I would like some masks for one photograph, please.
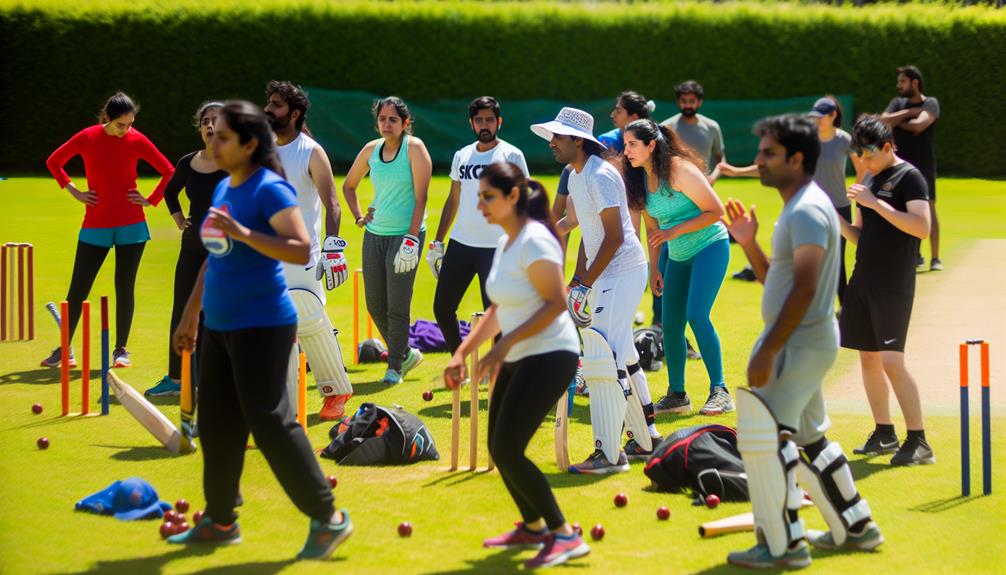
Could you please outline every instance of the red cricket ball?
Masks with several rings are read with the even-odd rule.
[[[614,498],[614,503],[616,507],[625,507],[628,503],[628,496],[623,493],[618,493]]]
[[[160,525],[160,536],[165,539],[177,533],[177,529],[176,525],[170,522],[166,521]]]
[[[605,532],[605,528],[600,524],[596,524],[591,530],[591,536],[593,540],[598,541],[604,538]]]
[[[402,537],[408,537],[412,535],[413,528],[410,522],[406,521],[398,525],[398,534]]]
[[[388,352],[383,350],[380,354],[380,361],[385,362],[389,361],[388,360]]]
[[[36,403],[32,405],[32,412],[35,414],[41,414],[43,410],[43,406],[39,403]]]
[[[183,524],[188,522],[187,521],[185,515],[181,513],[177,513],[172,521],[174,524],[179,525]]]
[[[196,511],[193,515],[193,524],[200,524],[204,516],[204,511],[200,510],[201,511]]]
[[[338,482],[336,477],[333,475],[326,476],[331,488],[333,489],[337,486]]]
[[[580,524],[578,523],[573,523],[571,526],[574,532],[578,535],[582,536],[583,534],[583,530]]]
[[[424,400],[428,402],[433,400],[433,395],[432,391],[428,390],[427,390],[423,392],[422,396]]]
[[[178,533],[183,533],[189,530],[190,526],[187,522],[183,522],[176,524],[176,528]]]
[[[178,515],[175,511],[171,510],[167,510],[169,511],[165,511],[163,517],[165,522],[175,523]]]
[[[190,507],[189,502],[184,499],[178,499],[175,504],[175,510],[179,513],[183,514],[187,513]]]
[[[42,437],[37,440],[37,445],[38,449],[43,450],[47,449],[49,446],[49,442],[48,438],[44,437]]]
[[[713,494],[709,494],[705,500],[706,505],[709,509],[713,509],[717,507],[720,503],[720,499],[717,495]]]
[[[670,518],[671,513],[669,509],[665,505],[658,508],[656,513],[659,520],[666,520]]]

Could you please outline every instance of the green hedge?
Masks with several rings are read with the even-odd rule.
[[[894,94],[895,67],[914,62],[926,74],[926,93],[940,98],[944,113],[936,131],[940,173],[992,177],[1006,176],[1006,126],[999,92],[1006,75],[1006,12],[983,8],[952,8],[934,5],[876,6],[862,9],[771,4],[679,4],[475,3],[471,2],[397,3],[277,0],[264,4],[234,0],[30,2],[0,1],[0,35],[4,132],[0,145],[0,169],[38,171],[50,151],[91,120],[105,96],[121,87],[144,105],[137,123],[172,159],[199,144],[187,120],[199,102],[207,98],[243,97],[262,102],[265,81],[276,77],[330,89],[393,93],[415,100],[465,98],[488,93],[507,99],[606,99],[629,87],[657,99],[672,99],[674,83],[692,77],[704,83],[708,99],[771,99],[832,93],[853,94],[857,111],[882,110]]]

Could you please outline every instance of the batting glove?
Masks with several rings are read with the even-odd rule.
[[[405,234],[402,241],[399,249],[394,259],[395,272],[398,274],[406,274],[412,272],[418,264],[420,248],[420,243],[418,238],[411,234]]]
[[[585,328],[590,326],[592,321],[591,312],[589,307],[588,298],[591,291],[590,287],[579,283],[578,285],[570,289],[567,298],[567,305],[568,311],[575,325],[580,328]]]
[[[429,266],[434,277],[438,280],[445,250],[443,242],[435,240],[429,243],[427,255],[426,253],[425,258]]]
[[[348,242],[337,236],[327,236],[322,247],[320,263],[316,266],[316,280],[320,280],[324,276],[326,280],[326,288],[331,291],[343,284],[348,278],[348,263],[344,254]]]

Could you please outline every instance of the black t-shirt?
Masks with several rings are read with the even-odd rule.
[[[921,133],[916,134],[897,127],[893,130],[898,156],[916,166],[931,185],[935,181],[936,173],[936,165],[934,141],[935,126],[940,116],[940,106],[938,100],[932,97],[926,97],[921,103],[911,103],[908,98],[900,97],[892,99],[885,112],[895,112],[912,108],[921,108],[931,114],[936,120]]]
[[[191,164],[192,158],[199,152],[192,152],[181,158],[176,165],[174,174],[165,188],[164,201],[170,214],[182,210],[178,198],[183,187],[190,202],[189,211],[189,218],[192,225],[183,232],[183,243],[189,245],[201,248],[202,244],[198,236],[198,232],[211,204],[213,194],[218,183],[229,174],[221,169],[211,173],[203,173],[192,169]]]
[[[915,294],[916,262],[921,239],[900,230],[872,209],[859,206],[862,218],[862,227],[856,251],[856,262],[851,282],[867,288]],[[926,182],[920,171],[906,161],[890,167],[876,175],[867,174],[862,183],[878,198],[884,201],[898,211],[907,212],[907,202],[915,200],[928,201],[928,190]]]

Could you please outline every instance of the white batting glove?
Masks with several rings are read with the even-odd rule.
[[[575,325],[579,328],[585,328],[590,326],[592,321],[591,311],[589,307],[588,300],[591,288],[582,284],[570,289],[567,298],[567,309]]]
[[[402,241],[399,249],[394,259],[395,272],[398,274],[407,274],[414,270],[418,264],[420,247],[421,245],[418,238],[411,234],[405,234]]]
[[[343,251],[348,245],[345,240],[337,236],[327,236],[322,247],[321,258],[316,268],[316,281],[325,276],[327,290],[333,290],[348,280],[348,263]]]
[[[426,254],[425,258],[431,270],[433,276],[437,279],[439,279],[439,275],[445,250],[443,242],[435,240],[429,243],[427,254]]]

